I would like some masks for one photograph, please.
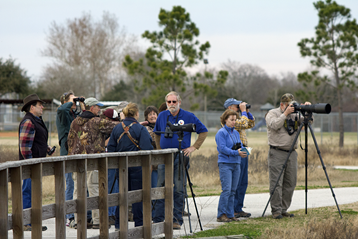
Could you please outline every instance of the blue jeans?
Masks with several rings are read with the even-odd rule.
[[[240,176],[238,186],[235,195],[234,212],[237,213],[238,213],[244,210],[242,210],[245,196],[248,185],[248,157],[244,158],[241,158],[240,171]]]
[[[234,202],[235,194],[237,187],[240,175],[240,164],[236,163],[218,163],[222,190],[219,201],[217,218],[221,217],[224,213],[229,218],[235,217],[234,216]]]
[[[22,190],[23,198],[23,209],[31,208],[32,203],[31,202],[31,178],[28,178],[23,180]]]
[[[128,170],[128,190],[130,191],[142,189],[142,168],[140,167],[129,167]],[[140,203],[136,203],[132,204],[132,208],[133,218],[135,223],[135,227],[142,226],[143,224],[143,219],[142,202],[138,202]],[[116,215],[115,228],[119,228],[119,208],[117,205],[116,210]]]
[[[108,194],[113,193],[118,193],[119,191],[119,185],[118,176],[119,172],[118,169],[108,169]],[[108,215],[111,216],[115,216],[116,207],[114,205],[113,207],[109,207],[108,211]],[[112,186],[113,187],[113,191],[112,188]],[[117,174],[117,178],[116,176]],[[112,193],[111,191],[112,190]]]
[[[66,173],[65,175],[66,183],[65,198],[66,202],[68,200],[72,200],[73,198],[74,186],[74,182],[72,177],[72,173]],[[66,215],[66,219],[74,219],[74,214],[72,213]]]
[[[185,194],[184,190],[184,186],[186,183],[186,175],[182,170],[179,181],[179,155],[177,154],[174,160],[174,173],[173,177],[174,185],[174,205],[173,218],[173,222],[182,225],[183,223],[182,213],[184,209],[184,198]],[[156,223],[164,221],[165,216],[165,210],[164,199],[160,199],[156,201],[154,212],[154,216],[153,221]],[[165,165],[158,165],[158,182],[157,187],[163,187],[165,184]],[[187,167],[189,168],[189,164]]]

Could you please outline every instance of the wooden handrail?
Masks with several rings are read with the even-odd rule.
[[[13,239],[24,238],[23,225],[32,224],[32,238],[42,238],[42,221],[51,218],[56,218],[56,238],[62,239],[66,238],[65,214],[78,213],[77,238],[87,238],[86,216],[87,210],[99,209],[100,215],[100,234],[94,238],[135,238],[139,237],[148,238],[165,232],[165,238],[173,238],[173,173],[165,173],[165,186],[151,189],[151,165],[165,164],[165,172],[173,172],[174,154],[178,149],[163,149],[165,150],[141,151],[76,155],[29,159],[27,160],[5,162],[0,165],[0,238],[8,239],[8,230],[13,230]],[[42,205],[42,177],[54,175],[55,179],[55,204]],[[128,205],[143,201],[143,226],[134,228],[128,229]],[[134,167],[141,166],[143,181],[141,190],[128,191],[128,167]],[[65,173],[77,172],[77,199],[65,201]],[[152,224],[151,211],[151,201],[165,198],[165,222]],[[87,171],[98,170],[99,184],[99,196],[87,197],[86,181]],[[108,207],[120,205],[120,231],[109,233],[108,227]],[[23,209],[22,198],[22,180],[32,178],[32,208]],[[108,194],[108,169],[119,168],[119,193]],[[12,197],[12,214],[8,214],[8,185],[11,181]]]

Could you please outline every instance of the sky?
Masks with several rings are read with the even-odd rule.
[[[41,56],[41,51],[47,47],[46,37],[51,23],[64,24],[67,20],[81,17],[83,13],[90,13],[95,20],[100,20],[104,11],[115,14],[121,26],[126,28],[127,32],[138,36],[140,45],[144,50],[150,45],[148,41],[141,39],[141,34],[147,31],[159,31],[158,16],[160,9],[171,10],[173,6],[180,5],[190,13],[191,19],[200,30],[199,42],[203,43],[209,41],[211,45],[210,51],[207,57],[210,67],[220,69],[222,62],[234,61],[244,64],[251,64],[261,67],[270,75],[280,76],[281,73],[288,72],[298,73],[306,70],[310,67],[309,58],[301,58],[297,44],[301,39],[314,37],[314,29],[318,22],[318,16],[311,0],[189,0],[176,1],[172,0],[1,0],[0,5],[0,58],[7,59],[11,57],[25,70],[32,80],[37,80],[40,76],[44,67],[53,61],[49,58]],[[358,0],[337,0],[338,3],[351,9],[352,18],[358,19]]]

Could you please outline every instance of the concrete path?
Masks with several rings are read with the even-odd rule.
[[[216,222],[217,207],[219,196],[210,196],[206,197],[195,197],[203,229],[206,230],[214,228],[223,223]],[[330,188],[324,189],[308,190],[308,208],[331,206],[336,206]],[[267,192],[262,194],[247,194],[245,200],[245,211],[251,213],[253,217],[259,217],[261,216],[269,198],[269,194]],[[358,187],[352,188],[335,188],[334,191],[337,201],[339,205],[351,203],[358,201]],[[305,194],[304,190],[298,190],[294,192],[292,204],[288,211],[301,209],[305,209]],[[43,238],[46,239],[55,238],[55,219],[44,220],[42,224],[47,226],[48,230],[43,233]],[[197,218],[193,201],[189,198],[189,208],[192,215],[191,218],[192,232],[196,232],[200,231],[200,227]],[[191,234],[189,226],[188,217],[184,217],[184,223],[181,230],[174,230],[174,236],[177,237]],[[76,238],[76,230],[74,229],[66,228],[66,232],[67,238]],[[87,236],[94,236],[99,234],[99,230],[87,229]],[[31,238],[31,232],[25,232],[25,238]],[[269,205],[265,215],[270,215],[270,207]],[[8,232],[9,238],[13,238],[12,230]],[[113,225],[109,232],[114,232],[114,228]],[[130,223],[130,227],[134,227],[133,223]],[[158,237],[164,237],[164,234]]]

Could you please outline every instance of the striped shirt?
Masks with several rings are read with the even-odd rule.
[[[19,143],[20,151],[24,158],[27,159],[31,159],[32,157],[32,150],[33,143],[35,136],[35,126],[31,121],[30,119],[25,119],[20,126],[19,137]]]

